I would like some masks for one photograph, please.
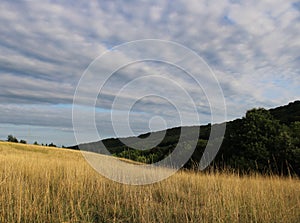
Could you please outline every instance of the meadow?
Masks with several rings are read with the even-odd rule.
[[[87,164],[79,151],[28,145],[0,142],[0,222],[116,222],[196,222],[296,222],[300,222],[300,179],[293,177],[265,176],[255,174],[244,176],[228,172],[218,173],[201,173],[180,171],[166,180],[154,184],[142,186],[133,186],[117,183],[103,177]]]

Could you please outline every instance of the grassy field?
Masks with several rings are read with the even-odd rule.
[[[231,174],[219,173],[211,174],[183,172],[179,172],[168,179],[161,182],[145,186],[132,186],[116,183],[102,177],[86,163],[80,152],[46,147],[0,142],[0,222],[197,222],[300,222],[300,179],[261,176],[257,175],[242,177]]]

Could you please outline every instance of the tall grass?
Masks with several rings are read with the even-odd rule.
[[[145,186],[132,186],[116,183],[102,177],[85,162],[80,152],[53,148],[5,143],[0,143],[0,222],[198,222],[300,222],[300,179],[291,178],[269,177],[257,175],[239,177],[230,173],[216,173],[210,174],[187,172],[179,172],[168,179],[161,182]]]

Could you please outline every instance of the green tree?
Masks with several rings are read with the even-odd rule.
[[[26,141],[22,139],[21,141],[20,139],[20,143],[24,144],[28,144],[27,143]]]
[[[286,164],[290,157],[292,147],[291,138],[287,127],[279,123],[279,121],[274,119],[268,110],[260,108],[258,109],[253,109],[248,111],[243,119],[239,121],[239,125],[230,129],[229,137],[227,137],[225,144],[229,149],[224,153],[228,152],[227,157],[230,157],[229,165],[245,170],[257,170],[261,172],[274,171],[278,173],[284,172],[287,168]]]
[[[295,121],[297,122],[292,123],[290,129],[291,134],[292,138],[292,144],[293,148],[291,156],[292,158],[289,162],[291,166],[292,172],[292,173],[296,173],[299,177],[300,175],[300,123],[299,121]]]
[[[300,148],[300,121],[295,121],[297,122],[292,123],[290,128],[292,139],[293,137],[293,143],[296,147]]]
[[[12,135],[8,135],[7,140],[9,142],[13,142],[18,143],[18,142],[17,138]]]

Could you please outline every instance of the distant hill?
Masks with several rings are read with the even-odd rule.
[[[281,174],[297,173],[300,176],[300,101],[295,101],[287,105],[267,110],[262,108],[254,109],[247,112],[245,117],[221,124],[214,125],[216,126],[226,124],[226,131],[223,142],[218,154],[211,167],[220,169],[225,167],[239,170],[243,172],[257,171],[266,173],[269,172]],[[183,139],[185,146],[189,145],[191,135],[200,130],[197,146],[190,160],[185,166],[185,168],[196,168],[202,156],[207,144],[209,137],[211,128],[211,124],[201,126],[177,127],[158,132],[142,134],[136,137],[118,138],[105,139],[99,142],[88,143],[80,145],[80,149],[86,150],[103,154],[107,154],[106,148],[112,155],[146,163],[153,163],[163,159],[173,151],[179,140],[179,136]],[[159,139],[159,144],[153,147],[153,143]],[[79,146],[74,146],[70,149],[79,149]],[[162,134],[166,134],[161,141],[160,138]],[[139,150],[132,149],[137,147]],[[212,143],[215,143],[213,138]]]
[[[271,114],[275,119],[280,120],[280,122],[285,124],[289,125],[294,122],[299,121],[300,121],[300,101],[296,101],[288,104],[289,105],[282,106],[275,108],[269,110]]]

